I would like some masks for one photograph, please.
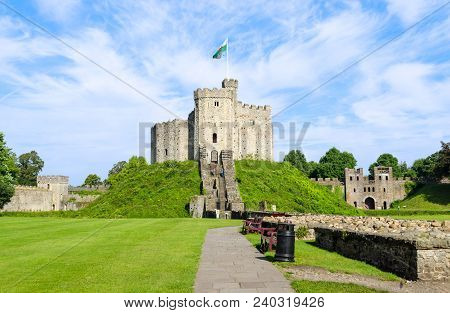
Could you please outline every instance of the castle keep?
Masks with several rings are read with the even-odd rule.
[[[265,160],[273,160],[273,146],[271,112],[271,106],[259,106],[244,104],[237,99],[238,81],[234,79],[224,79],[220,89],[198,89],[194,91],[194,98],[195,108],[189,115],[187,120],[176,119],[172,121],[155,124],[151,131],[151,157],[152,163],[170,160],[182,161],[187,160],[198,160],[200,165],[203,195],[194,197],[191,201],[190,206],[193,216],[198,217],[212,215],[231,218],[231,214],[242,212],[244,207],[235,179],[234,160],[248,157]]]
[[[406,195],[404,186],[406,181],[410,180],[408,177],[404,179],[399,179],[394,177],[392,167],[383,167],[379,166],[374,168],[374,178],[370,179],[368,176],[364,176],[362,168],[354,169],[345,168],[345,178],[344,182],[340,182],[337,178],[312,178],[310,179],[322,185],[329,186],[333,189],[340,188],[345,194],[345,198],[346,202],[357,208],[376,209],[385,209],[389,208],[392,202],[396,200],[402,200]]]
[[[259,106],[244,104],[237,99],[238,81],[234,79],[223,79],[222,88],[205,89],[198,89],[194,91],[194,99],[195,107],[186,121],[178,119],[162,123],[158,123],[153,126],[151,132],[151,157],[152,163],[173,160],[181,161],[186,160],[200,160],[201,154],[207,158],[208,162],[216,162],[222,151],[231,151],[234,160],[241,159],[249,156],[257,159],[272,160],[273,154],[273,147],[271,113],[271,106]]]

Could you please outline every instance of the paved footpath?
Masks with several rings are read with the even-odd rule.
[[[260,253],[251,244],[245,237],[238,232],[238,228],[234,227],[227,227],[208,230],[202,250],[202,254],[194,288],[196,292],[214,293],[221,292],[293,292],[287,279]]]

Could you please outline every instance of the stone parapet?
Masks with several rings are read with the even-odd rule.
[[[450,251],[448,242],[443,241],[427,240],[423,241],[420,237],[406,237],[395,234],[377,234],[332,228],[330,227],[321,226],[314,228],[316,241],[319,246],[328,250],[337,252],[347,257],[363,261],[373,265],[383,270],[389,271],[409,280],[446,280],[450,278]]]

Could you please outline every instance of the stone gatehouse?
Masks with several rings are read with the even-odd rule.
[[[411,179],[407,178],[401,179],[394,177],[392,167],[385,167],[379,166],[374,168],[374,177],[364,176],[362,168],[354,169],[345,168],[345,177],[343,183],[336,178],[312,178],[310,179],[322,185],[331,186],[331,188],[341,188],[345,195],[346,202],[353,206],[358,208],[375,209],[388,209],[393,201],[403,199],[406,195],[404,184]]]

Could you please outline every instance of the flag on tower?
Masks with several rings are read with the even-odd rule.
[[[214,54],[213,57],[215,59],[220,59],[225,51],[228,52],[227,50],[228,48],[228,38],[227,38],[218,49]]]

